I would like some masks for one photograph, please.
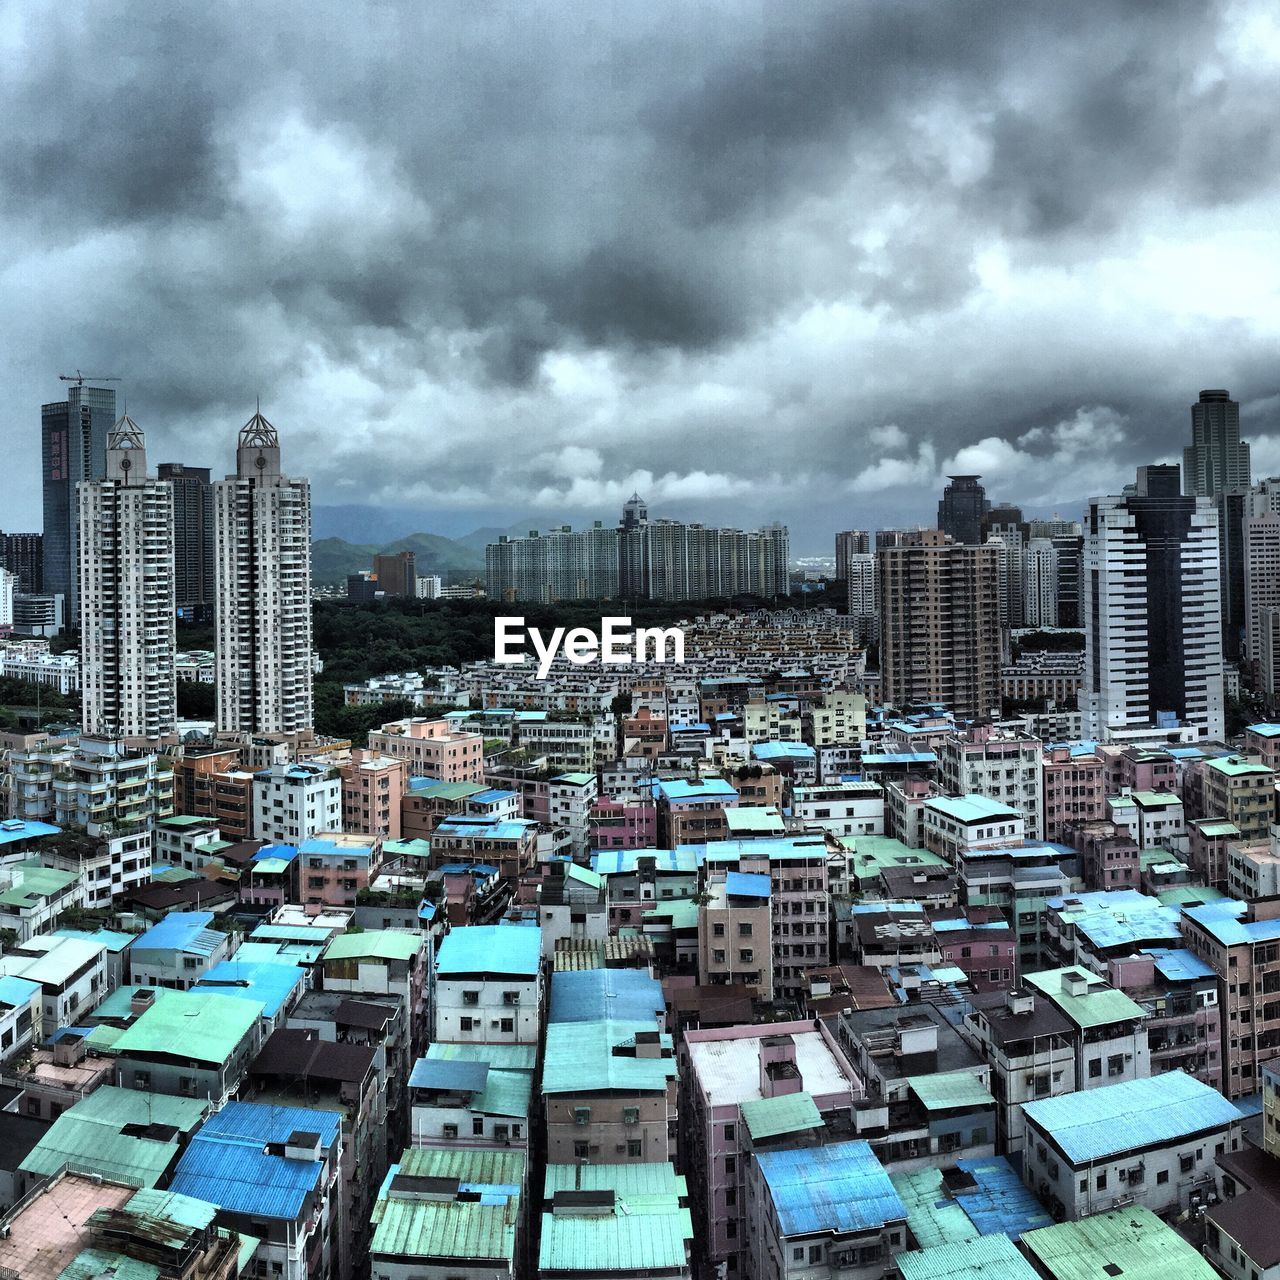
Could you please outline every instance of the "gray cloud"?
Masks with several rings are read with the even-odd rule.
[[[618,490],[644,483],[655,511],[733,521],[790,520],[801,548],[823,546],[835,525],[929,519],[937,467],[969,448],[990,461],[998,496],[1068,506],[1086,496],[1083,466],[1037,481],[1061,423],[1107,424],[1087,482],[1123,484],[1137,460],[1176,455],[1198,387],[1227,384],[1241,395],[1260,459],[1280,458],[1275,375],[1276,145],[1269,117],[1280,43],[1269,6],[844,3],[611,6],[555,0],[515,7],[394,3],[176,7],[145,2],[77,11],[36,3],[0,18],[0,342],[19,483],[0,504],[0,527],[38,526],[38,403],[57,396],[56,374],[75,366],[119,373],[156,454],[226,467],[235,430],[259,395],[284,433],[290,466],[312,475],[320,503],[383,505],[426,527],[612,516]]]

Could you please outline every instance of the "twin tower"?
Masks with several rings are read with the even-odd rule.
[[[310,561],[311,509],[309,481],[282,474],[278,431],[258,412],[239,430],[235,473],[213,486],[217,729],[227,733],[309,736],[313,727]],[[176,732],[174,506],[172,483],[148,474],[143,431],[126,415],[115,423],[107,438],[105,477],[78,485],[81,664],[84,733],[144,745],[170,740]]]

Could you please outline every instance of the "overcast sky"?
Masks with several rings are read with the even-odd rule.
[[[1048,513],[1125,483],[1138,462],[1179,457],[1199,388],[1228,386],[1239,398],[1258,473],[1280,471],[1279,27],[1274,3],[1027,4],[552,0],[493,3],[55,4],[30,0],[0,10],[0,349],[11,465],[0,488],[0,528],[39,528],[39,403],[62,395],[59,372],[118,373],[152,458],[225,469],[256,394],[281,433],[287,470],[311,476],[317,504],[388,507],[405,527],[460,533],[481,524],[609,518],[636,487],[652,512],[729,523],[789,522],[795,552],[827,552],[835,528],[930,521],[946,471],[982,472],[991,494]]]

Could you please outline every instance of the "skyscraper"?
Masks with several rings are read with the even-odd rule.
[[[1028,528],[1020,508],[1004,504],[991,508],[982,516],[980,542],[987,543],[996,537],[1005,549],[1000,568],[1005,578],[1002,588],[1002,595],[1005,605],[1002,624],[1015,629],[1024,626],[1024,578],[1023,563],[1024,549],[1028,539]]]
[[[66,401],[42,405],[42,440],[44,592],[64,596],[64,617],[71,626],[80,618],[77,561],[79,542],[79,509],[75,487],[83,480],[99,479],[105,476],[107,435],[116,419],[116,391],[77,383],[70,385]]]
[[[1181,494],[1177,465],[1140,467],[1136,486],[1123,495],[1092,498],[1087,509],[1082,587],[1086,652],[1081,704],[1086,736],[1103,738],[1128,731],[1190,725],[1212,739],[1224,733],[1224,707],[1217,513],[1209,498]]]
[[[849,558],[855,555],[867,555],[870,551],[870,536],[867,530],[850,530],[837,533],[835,543],[835,575],[838,580],[849,581]]]
[[[144,436],[127,414],[114,424],[105,444],[106,477],[81,483],[78,493],[82,723],[86,735],[151,742],[175,731],[176,711],[173,520],[173,495],[169,483],[147,476]]]
[[[1242,523],[1242,540],[1243,618],[1246,655],[1255,679],[1259,677],[1264,641],[1269,638],[1269,624],[1264,615],[1269,608],[1280,607],[1280,478],[1269,478],[1253,487],[1244,497],[1244,517]]]
[[[938,506],[938,528],[959,544],[978,545],[983,541],[982,520],[991,507],[978,475],[953,475],[948,477],[951,483],[946,486]]]
[[[406,549],[399,552],[373,555],[373,572],[377,579],[377,588],[388,596],[414,597],[416,590],[416,553]]]
[[[910,535],[910,543],[879,550],[881,694],[885,702],[899,707],[941,701],[963,716],[984,717],[999,713],[1001,640],[999,616],[999,547],[947,543],[940,531],[926,530]]]
[[[1059,626],[1058,609],[1058,554],[1052,540],[1047,538],[1031,538],[1022,552],[1022,574],[1023,622],[1026,627],[1055,627]]]
[[[311,507],[309,481],[283,475],[277,431],[258,411],[239,431],[235,474],[214,485],[217,683],[217,722],[221,731],[306,737],[313,731],[310,554]]]
[[[180,463],[161,463],[157,472],[159,479],[170,481],[173,491],[174,521],[175,592],[177,613],[184,621],[207,622],[212,618],[214,595],[214,532],[212,487],[209,468],[193,468]]]
[[[1226,490],[1249,487],[1251,479],[1249,445],[1240,440],[1239,405],[1226,390],[1201,390],[1198,402],[1191,406],[1192,422],[1192,443],[1184,449],[1183,472],[1183,492],[1187,495],[1215,498]]]
[[[879,598],[877,558],[874,554],[861,553],[848,556],[845,572],[845,579],[847,586],[847,612],[852,620],[859,642],[867,644],[877,641],[879,634]]]

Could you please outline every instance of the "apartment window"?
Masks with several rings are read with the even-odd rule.
[[[627,1143],[627,1154],[629,1158],[640,1158],[643,1153],[643,1143],[639,1140],[629,1140]]]
[[[1195,1164],[1195,1157],[1190,1154],[1185,1154],[1180,1157],[1180,1171],[1183,1173],[1191,1172],[1194,1168]]]
[[[458,1126],[453,1123],[447,1123],[443,1125],[443,1136],[447,1139],[456,1139],[458,1135]]]
[[[589,1154],[588,1143],[584,1141],[576,1141],[574,1144],[574,1155],[575,1159],[587,1159]]]
[[[500,1030],[504,1033],[510,1034],[514,1032],[514,1020],[509,1018],[503,1018],[500,1023]]]
[[[725,934],[725,925],[722,923],[714,923],[712,929],[713,936],[718,937],[723,937]]]
[[[726,1174],[736,1174],[736,1156],[730,1155],[725,1157],[724,1165]]]
[[[474,990],[467,990],[462,992],[462,1002],[465,1007],[474,1007],[479,1005],[479,992]]]
[[[1102,1062],[1101,1057],[1090,1061],[1088,1065],[1088,1073],[1090,1078],[1100,1078],[1102,1074]]]
[[[575,1125],[584,1126],[590,1123],[591,1111],[589,1107],[575,1107],[573,1110],[573,1116]]]
[[[465,1016],[460,1018],[460,1030],[469,1032],[473,1029],[474,1019]]]
[[[752,935],[752,924],[749,922],[739,923],[738,930],[739,937],[748,937]]]
[[[1169,1174],[1167,1170],[1160,1170],[1157,1174],[1157,1184],[1161,1185],[1167,1183],[1169,1179]]]
[[[483,1136],[484,1132],[484,1121],[483,1117],[477,1116],[472,1118],[472,1128],[473,1136]]]

